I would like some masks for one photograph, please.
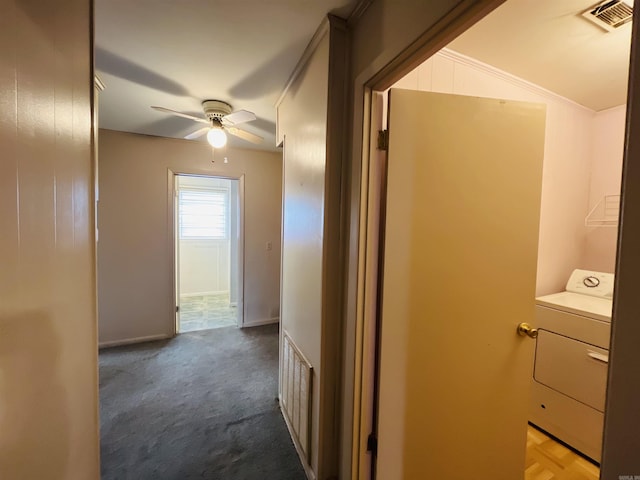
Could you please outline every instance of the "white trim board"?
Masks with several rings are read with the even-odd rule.
[[[513,85],[526,90],[532,93],[558,101],[566,103],[589,112],[594,113],[595,111],[576,102],[528,81],[473,58],[449,49],[443,48],[433,56],[438,56],[486,73],[512,84]]]
[[[179,290],[179,267],[177,263],[179,256],[179,241],[177,229],[177,207],[176,203],[177,181],[178,176],[198,176],[234,180],[238,181],[238,210],[239,214],[238,235],[238,298],[235,306],[241,311],[239,317],[238,327],[242,328],[248,311],[244,302],[245,284],[245,250],[246,246],[245,231],[245,173],[218,173],[214,171],[203,171],[199,169],[178,169],[167,168],[168,182],[167,196],[168,204],[168,222],[169,238],[173,240],[168,242],[171,261],[173,266],[171,274],[172,282],[172,304],[170,308],[172,313],[174,334],[178,335],[178,315],[177,308],[181,296]]]
[[[173,336],[166,334],[157,334],[159,335],[154,335],[138,337],[131,338],[111,341],[101,342],[98,344],[99,349],[133,344],[153,341],[170,339]]]
[[[292,85],[307,65],[308,61],[316,50],[322,39],[329,33],[329,29],[331,22],[331,16],[326,16],[322,21],[304,50],[302,55],[298,61],[274,105],[277,108],[283,101]]]
[[[242,325],[242,328],[254,327],[259,326],[277,323],[279,323],[280,319],[279,317],[272,317],[272,318],[257,320],[251,322],[247,322]]]
[[[204,296],[211,295],[217,295],[221,294],[230,293],[229,290],[224,290],[220,291],[208,291],[204,292],[186,293],[181,293],[180,295],[181,299],[183,297],[187,298],[190,297]]]

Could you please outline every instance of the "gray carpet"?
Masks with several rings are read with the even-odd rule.
[[[302,480],[306,478],[275,399],[277,395],[278,341],[277,324],[241,330],[233,327],[182,334],[171,340],[107,349],[100,352],[100,395],[102,480],[184,480],[189,479],[254,480]]]

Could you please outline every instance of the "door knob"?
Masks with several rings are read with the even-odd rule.
[[[517,330],[518,334],[522,336],[528,336],[531,338],[537,338],[538,334],[538,329],[536,328],[531,327],[528,323],[524,322],[518,325]]]

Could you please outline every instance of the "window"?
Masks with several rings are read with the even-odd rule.
[[[226,239],[228,235],[228,202],[229,194],[227,190],[219,189],[204,190],[192,189],[181,189],[178,196],[179,210],[179,234],[181,239]]]

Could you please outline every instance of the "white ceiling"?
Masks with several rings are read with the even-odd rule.
[[[584,19],[580,14],[598,2],[597,0],[506,0],[508,1],[451,43],[448,48],[493,66],[534,83],[596,111],[623,104],[626,100],[631,29],[631,22],[610,33]]]
[[[346,18],[357,0],[95,0],[95,58],[97,73],[106,86],[100,97],[100,128],[160,136],[180,138],[202,126],[195,122],[154,111],[149,106],[156,105],[202,117],[201,102],[206,99],[218,99],[228,102],[235,108],[253,111],[258,119],[241,127],[266,139],[258,148],[275,150],[275,103],[304,49],[325,15],[330,12]],[[230,145],[252,148],[252,144],[231,136]]]
[[[259,119],[242,127],[266,139],[258,148],[275,150],[275,103],[295,65],[319,24],[329,11],[345,18],[358,0],[96,0],[95,41],[97,72],[107,87],[100,97],[100,127],[109,129],[160,136],[180,138],[199,128],[202,124],[154,111],[148,107],[156,105],[201,116],[201,102],[206,99],[219,99],[231,103],[234,108],[252,110]],[[602,110],[625,102],[631,25],[627,25],[611,34],[582,19],[580,13],[594,4],[594,0],[508,0],[506,3],[450,44],[449,48],[530,81],[595,110]],[[255,149],[252,144],[231,136],[230,145]]]

